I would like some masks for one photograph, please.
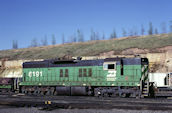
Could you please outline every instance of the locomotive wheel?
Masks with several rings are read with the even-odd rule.
[[[126,97],[130,97],[130,95],[132,94],[128,93],[127,92]]]
[[[53,95],[55,91],[55,89],[56,88],[52,87],[50,89],[50,95]]]
[[[47,96],[51,95],[51,93],[52,92],[48,91],[46,93]]]
[[[53,91],[55,92],[52,94],[56,96],[57,95],[57,91]]]
[[[38,93],[38,91],[36,89],[33,93],[33,95],[37,95]]]
[[[2,93],[6,93],[5,89],[2,89],[1,91]]]
[[[41,95],[45,95],[43,94],[46,92],[42,91],[40,93]]]
[[[38,96],[40,94],[40,90],[38,88],[37,92]]]
[[[33,94],[32,91],[28,91],[28,95],[32,95]]]
[[[99,88],[95,88],[94,91],[94,96],[98,97],[101,96],[101,92]]]
[[[24,89],[24,93],[27,94],[29,92],[25,90]]]
[[[122,93],[121,96],[121,97],[125,98],[126,97],[126,93]]]
[[[134,93],[130,93],[129,97],[136,97],[136,94]]]

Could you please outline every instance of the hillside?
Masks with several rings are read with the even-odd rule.
[[[164,52],[170,49],[172,49],[172,34],[163,34],[159,35],[142,36],[134,37],[127,37],[116,39],[106,40],[92,41],[80,43],[71,43],[60,45],[48,46],[40,47],[26,48],[20,49],[4,50],[0,51],[0,59],[5,58],[7,58],[11,60],[24,59],[49,59],[61,57],[64,57],[65,55],[70,56],[87,56],[104,55],[108,54],[112,55],[121,54],[132,54],[151,53],[155,53]]]

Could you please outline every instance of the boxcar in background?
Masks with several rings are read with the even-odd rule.
[[[150,83],[153,83],[155,87],[154,86],[155,90],[155,96],[172,96],[172,73],[149,73],[149,79]]]

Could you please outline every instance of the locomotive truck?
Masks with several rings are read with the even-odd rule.
[[[143,97],[150,96],[149,86],[150,86],[148,77],[149,69],[148,70],[149,63],[147,58],[140,58],[136,57],[132,58],[120,58],[111,58],[92,60],[82,60],[78,59],[74,60],[47,60],[41,61],[27,62],[23,63],[23,73],[22,82],[19,83],[20,91],[21,93],[39,95],[83,95],[104,96],[110,96],[133,97]]]

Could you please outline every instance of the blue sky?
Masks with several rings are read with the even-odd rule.
[[[37,38],[39,42],[46,34],[50,45],[51,41],[51,35],[54,33],[58,44],[61,44],[61,38],[63,33],[66,40],[73,35],[76,34],[77,29],[81,29],[84,35],[85,40],[90,40],[90,32],[92,28],[95,32],[99,32],[99,35],[105,34],[107,39],[115,28],[118,37],[122,36],[122,28],[124,28],[128,31],[131,29],[138,29],[138,32],[140,32],[140,28],[142,23],[147,32],[148,24],[151,20],[155,29],[156,26],[160,32],[160,26],[162,22],[166,22],[167,28],[170,20],[172,20],[172,0],[0,0],[0,50],[7,49],[11,49],[13,39],[18,41],[19,48],[24,48],[29,46],[33,38]]]

